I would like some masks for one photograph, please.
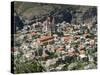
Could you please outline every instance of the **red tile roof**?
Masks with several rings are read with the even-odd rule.
[[[36,35],[36,33],[34,32],[30,33],[33,35]]]
[[[62,38],[64,38],[64,41],[68,41],[73,38],[72,37],[71,35],[70,35],[66,35]]]
[[[41,36],[41,38],[39,38],[40,43],[41,42],[53,39],[55,37],[51,36]]]
[[[57,50],[62,51],[65,49],[61,47],[62,48],[58,48]]]

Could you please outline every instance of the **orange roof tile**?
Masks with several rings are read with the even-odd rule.
[[[36,35],[36,33],[34,32],[30,33],[33,35]]]
[[[51,36],[41,36],[41,38],[39,38],[40,43],[41,42],[53,39],[55,37]]]

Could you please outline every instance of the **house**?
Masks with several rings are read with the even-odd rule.
[[[38,38],[38,42],[41,44],[47,43],[47,44],[54,41],[54,37],[52,36],[40,36],[42,37]]]
[[[73,40],[73,36],[68,34],[65,34],[62,38],[62,39],[64,42],[68,42],[72,40]]]

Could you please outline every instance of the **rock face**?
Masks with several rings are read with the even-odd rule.
[[[97,23],[96,16],[97,18],[97,8],[94,6],[87,6],[89,7],[85,6],[81,6],[77,5],[78,6],[67,5],[63,5],[59,4],[61,5],[55,4],[57,5],[51,4],[35,3],[18,2],[17,2],[15,2],[15,9],[20,16],[18,17],[19,16],[15,16],[15,20],[16,20],[15,24],[17,25],[20,30],[23,26],[22,22],[21,22],[19,17],[20,17],[24,20],[23,23],[26,24],[32,24],[32,22],[36,22],[37,20],[39,21],[43,21],[47,18],[45,17],[52,15],[55,19],[55,23],[58,24],[56,23],[60,23],[64,21],[65,21],[69,23],[79,24],[82,23]]]
[[[14,16],[15,22],[14,20],[14,25],[20,29],[22,29],[24,25],[20,18],[18,17],[20,16]]]
[[[58,12],[55,16],[54,14],[55,18],[55,23],[57,24],[58,23],[62,23],[64,21],[70,23],[71,23],[72,19],[72,14],[69,12],[65,10],[61,10],[63,11],[59,11],[59,14]]]

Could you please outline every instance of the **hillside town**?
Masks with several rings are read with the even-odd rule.
[[[90,24],[82,24],[76,25],[67,23],[64,21],[61,23],[56,24],[56,26],[53,22],[53,18],[51,22],[51,17],[48,17],[47,20],[42,23],[40,22],[33,23],[30,27],[30,25],[24,26],[24,27],[21,31],[17,31],[15,35],[14,33],[15,40],[15,44],[14,48],[11,49],[13,50],[12,52],[14,55],[14,64],[23,63],[28,61],[37,59],[42,66],[44,67],[45,71],[60,71],[64,69],[64,65],[65,67],[67,62],[68,65],[68,63],[70,64],[67,68],[69,69],[67,70],[72,70],[76,68],[77,68],[78,64],[75,64],[75,62],[85,62],[85,65],[81,68],[86,69],[93,69],[97,68],[96,64],[97,58],[97,29],[96,25]],[[71,68],[71,63],[73,65]],[[54,65],[56,66],[53,66]]]
[[[13,34],[14,38],[14,47],[11,48],[12,55],[12,59],[14,59],[12,64],[14,65],[14,72],[17,73],[21,73],[40,72],[47,72],[60,71],[77,70],[81,70],[96,69],[97,67],[97,24],[95,19],[94,22],[84,23],[71,23],[64,21],[56,23],[55,22],[55,18],[53,15],[49,15],[43,20],[39,20],[39,18],[36,19],[33,23],[28,25],[27,21],[26,24],[27,25],[24,25],[22,29],[18,29],[18,27],[16,27],[16,33]],[[32,21],[31,19],[30,21]]]

